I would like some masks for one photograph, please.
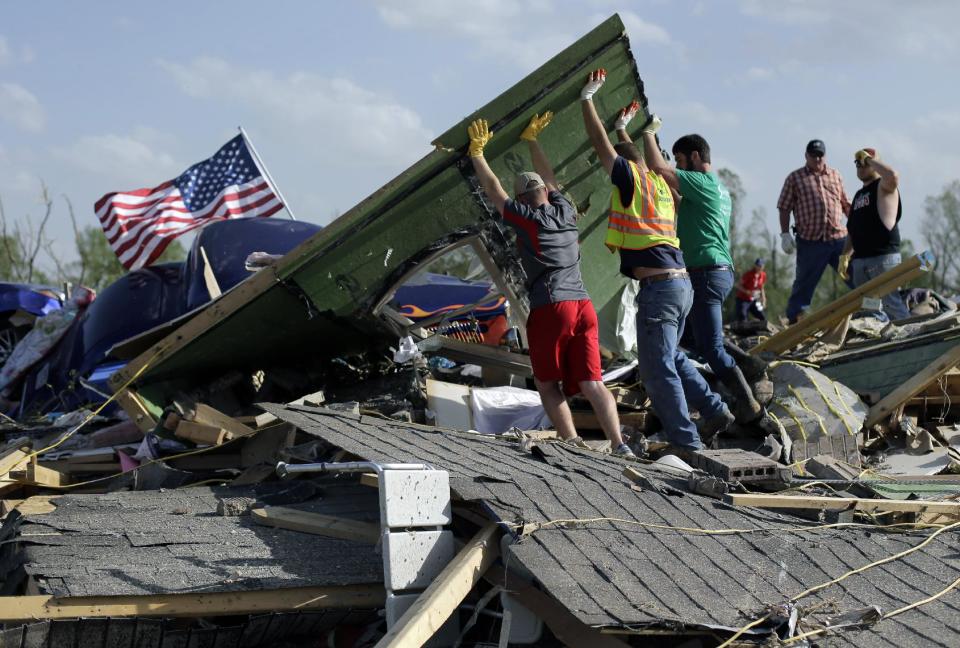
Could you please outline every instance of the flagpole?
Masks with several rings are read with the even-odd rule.
[[[280,192],[262,159],[242,126],[238,126],[238,129],[244,139],[271,189],[279,198],[291,219],[295,221],[297,220],[286,200]]]

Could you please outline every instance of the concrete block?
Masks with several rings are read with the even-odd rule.
[[[380,476],[380,506],[382,526],[386,528],[428,526],[443,526],[451,523],[451,503],[448,472],[444,471],[430,470],[384,470]]]
[[[454,537],[451,531],[402,531],[398,532],[384,532],[383,537],[383,563],[386,588],[392,590],[423,589],[446,567],[453,558],[455,552]]]

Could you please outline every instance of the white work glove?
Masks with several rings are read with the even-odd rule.
[[[790,232],[783,232],[780,234],[781,240],[781,247],[784,253],[788,255],[793,254],[796,249],[796,244],[794,238]]]
[[[605,69],[601,68],[590,73],[587,82],[581,92],[581,100],[589,101],[605,82],[606,74]]]
[[[639,102],[635,100],[631,102],[628,106],[620,110],[618,117],[614,124],[616,130],[625,130],[630,121],[634,118],[639,110],[640,106]]]

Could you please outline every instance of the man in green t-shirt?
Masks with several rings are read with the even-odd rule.
[[[694,303],[689,315],[698,351],[736,399],[735,416],[740,423],[752,422],[762,414],[762,410],[734,359],[724,349],[722,303],[733,287],[735,277],[729,242],[729,229],[732,205],[729,191],[711,170],[710,147],[704,138],[696,134],[686,135],[677,140],[672,149],[676,162],[676,169],[665,161],[656,140],[654,128],[643,131],[644,155],[648,166],[663,177],[667,183],[681,198],[677,212],[677,233],[694,289]],[[653,115],[654,124],[659,127],[660,119]]]

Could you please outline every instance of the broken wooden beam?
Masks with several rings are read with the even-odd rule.
[[[419,342],[418,347],[425,352],[440,352],[446,357],[469,363],[500,368],[519,376],[533,376],[529,356],[512,352],[502,348],[483,344],[463,342],[443,335],[434,335]]]
[[[360,608],[373,609],[384,606],[385,592],[381,584],[362,585],[319,587],[305,587],[269,590],[149,595],[71,597],[55,597],[47,595],[6,596],[0,597],[0,622],[49,619],[125,617],[197,617],[333,609]]]
[[[252,435],[256,430],[204,403],[197,403],[185,417],[189,421],[214,427],[219,427],[228,432],[234,437],[240,437]]]
[[[177,426],[175,434],[178,438],[187,440],[199,445],[220,445],[234,438],[233,434],[229,431],[217,425],[210,425],[188,420],[181,420]]]
[[[960,342],[958,344],[939,357],[900,386],[871,407],[863,426],[867,428],[881,421],[927,387],[956,366],[960,361]]]
[[[252,519],[260,525],[324,536],[359,541],[376,545],[380,537],[380,524],[365,522],[279,506],[265,506],[251,510]]]
[[[441,627],[459,606],[470,591],[499,555],[499,536],[496,523],[490,522],[478,532],[454,558],[377,644],[375,648],[418,646],[424,645]]]
[[[750,350],[750,354],[755,355],[765,352],[782,353],[791,349],[818,331],[834,326],[851,314],[861,308],[864,298],[880,298],[921,275],[932,267],[933,257],[929,252],[924,252],[907,259],[897,266],[854,289],[811,314],[802,318],[795,324],[768,338]]]
[[[725,502],[738,506],[748,506],[768,509],[772,508],[834,510],[854,510],[873,513],[893,512],[900,513],[938,513],[948,515],[960,515],[960,502],[949,502],[918,500],[900,500],[807,496],[764,494],[729,494],[725,496]]]

